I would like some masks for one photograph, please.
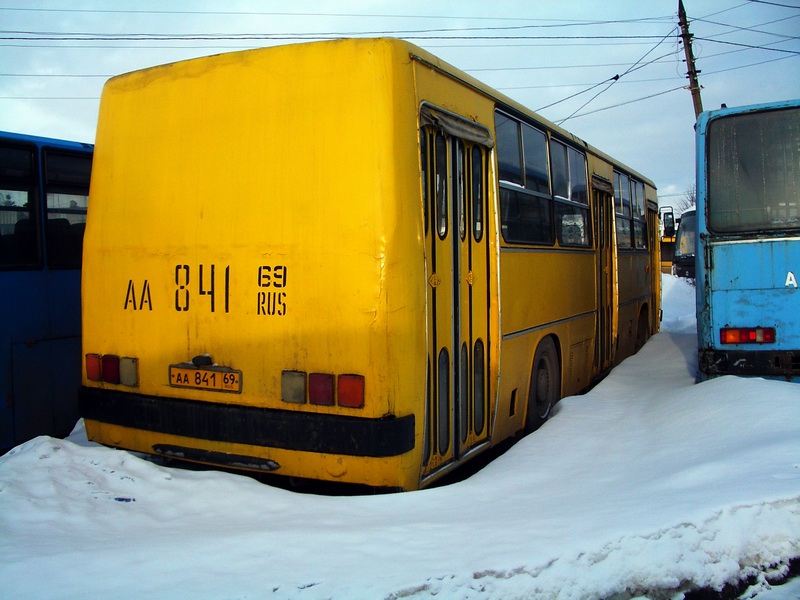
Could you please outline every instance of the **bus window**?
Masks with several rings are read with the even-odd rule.
[[[17,266],[36,266],[38,257],[37,252],[36,231],[34,226],[35,214],[32,210],[36,201],[36,179],[34,175],[34,154],[32,150],[16,147],[0,146],[0,164],[2,168],[0,175],[0,256],[0,265]]]
[[[529,125],[523,123],[522,127],[525,174],[525,188],[535,192],[550,194],[547,165],[547,147],[545,134]]]
[[[520,156],[520,142],[519,123],[500,112],[496,112],[495,117],[496,134],[497,138],[499,180],[520,185],[523,185],[522,166]]]
[[[567,157],[567,146],[553,140],[550,145],[552,174],[553,190],[553,195],[557,198],[569,199],[569,177]]]
[[[525,244],[539,244],[552,245],[555,238],[552,219],[552,203],[547,165],[547,146],[545,134],[529,125],[515,120],[496,110],[495,117],[497,131],[497,148],[501,188],[500,192],[501,210],[501,227],[503,238],[506,242]],[[520,127],[522,132],[522,148],[524,156],[524,171],[518,161],[513,163],[514,169],[510,168],[513,158],[520,155]]]
[[[560,245],[577,246],[589,246],[591,242],[588,201],[586,193],[586,159],[584,154],[555,140],[550,141],[552,176],[556,210],[556,228]]]
[[[708,226],[710,230],[725,233],[761,230],[786,230],[800,227],[800,134],[800,120],[797,116],[798,111],[780,110],[718,119],[709,124],[708,175]]]
[[[45,231],[48,265],[52,267],[69,268],[80,268],[83,236],[85,227],[88,198],[88,186],[91,170],[91,157],[86,155],[78,155],[45,151],[45,186],[47,218]]]
[[[640,182],[631,179],[631,189],[633,196],[633,220],[634,244],[637,249],[645,248],[647,244],[646,225],[645,217],[644,198],[644,185]]]
[[[614,174],[615,186],[615,201],[617,217],[616,219],[617,239],[617,243],[620,248],[628,248],[632,247],[632,243],[630,199],[630,181],[627,175],[616,172]]]

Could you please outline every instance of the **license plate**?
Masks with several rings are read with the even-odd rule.
[[[175,387],[235,393],[241,393],[242,379],[242,372],[222,367],[216,368],[198,368],[191,366],[169,365],[169,385]]]

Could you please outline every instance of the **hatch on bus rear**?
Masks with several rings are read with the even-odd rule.
[[[800,371],[800,357],[785,352],[800,349],[800,330],[797,326],[797,316],[800,312],[800,292],[797,279],[800,269],[796,252],[796,241],[791,239],[765,239],[743,243],[736,240],[716,240],[709,238],[706,249],[708,288],[713,291],[713,302],[701,308],[709,314],[707,337],[718,351],[734,351],[733,360],[740,360],[738,372],[745,374],[752,369],[761,369],[760,374]],[[736,359],[736,351],[757,351],[759,355],[754,356],[746,352]]]
[[[237,53],[159,67],[110,80],[101,103],[83,282],[85,385],[159,397],[296,410],[346,413],[373,419],[404,412],[392,391],[401,381],[424,380],[425,351],[423,258],[418,247],[420,221],[400,215],[419,213],[419,205],[399,206],[399,200],[419,199],[419,178],[398,178],[396,172],[418,171],[417,128],[399,129],[396,119],[414,123],[401,109],[416,111],[412,90],[399,100],[396,89],[383,83],[398,62],[390,55],[398,49],[377,39],[371,54],[349,42],[339,45],[341,59],[313,77],[302,71],[323,50],[313,45]]]

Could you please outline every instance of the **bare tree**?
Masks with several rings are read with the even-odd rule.
[[[684,212],[695,207],[696,203],[696,188],[695,184],[691,184],[683,193],[683,195],[679,197],[674,208],[676,214],[676,218],[680,216]]]

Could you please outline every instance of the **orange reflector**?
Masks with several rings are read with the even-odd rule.
[[[311,373],[308,378],[309,400],[311,404],[317,405],[330,406],[334,404],[334,376],[331,374],[315,373]]]
[[[337,376],[337,391],[338,405],[342,407],[355,408],[363,408],[365,399],[365,379],[362,375],[347,374]]]
[[[759,327],[755,328],[724,328],[720,329],[720,343],[723,344],[775,343],[776,339],[776,333],[774,328],[764,328]]]
[[[281,378],[281,400],[289,403],[304,404],[306,401],[306,373],[299,371],[282,371]]]
[[[94,381],[102,381],[102,368],[101,355],[97,354],[86,354],[85,357],[86,374],[88,379]]]

